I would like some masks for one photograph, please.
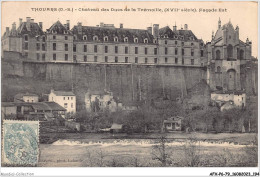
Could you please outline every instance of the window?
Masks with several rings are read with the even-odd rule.
[[[115,53],[118,53],[118,46],[115,46]]]
[[[205,56],[204,55],[204,51],[202,49],[201,51],[201,57]]]
[[[135,47],[135,54],[138,54],[138,47]]]
[[[40,58],[40,54],[38,52],[37,54],[37,60],[41,59]]]
[[[87,56],[85,54],[84,58],[84,62],[87,62]]]
[[[108,46],[105,46],[105,53],[108,53]]]
[[[64,108],[67,108],[67,103],[64,103]]]
[[[105,43],[106,42],[108,41],[108,37],[106,35],[104,38]]]
[[[128,63],[128,57],[125,57],[125,63]]]
[[[73,103],[71,103],[71,108],[73,108]]]
[[[175,60],[175,64],[178,64],[178,58],[176,56]]]
[[[184,66],[184,58],[182,58],[182,63]]]
[[[217,73],[221,73],[221,67],[219,65],[217,68]]]
[[[53,59],[55,62],[56,58],[56,54],[53,54]]]
[[[27,57],[28,57],[28,52],[25,52],[24,56]]]
[[[138,38],[135,38],[134,41],[134,43],[138,43]]]
[[[191,47],[192,46],[195,44],[191,43]]]
[[[68,61],[68,54],[65,54],[65,61]]]
[[[124,42],[128,42],[128,37],[125,37],[124,40]]]
[[[182,46],[184,46],[184,42],[182,42]]]
[[[25,46],[24,49],[27,50],[28,50],[28,42],[25,42]]]
[[[45,54],[42,54],[42,61],[45,61]]]
[[[69,101],[69,96],[68,99]]]
[[[37,43],[36,46],[38,52],[40,49],[40,43]]]
[[[73,100],[73,97],[71,97],[71,100]]]
[[[45,45],[46,44],[42,44],[42,50],[45,51],[46,50]]]
[[[94,52],[97,53],[97,45],[94,45]]]
[[[45,37],[42,37],[42,41],[45,42]]]
[[[135,63],[138,63],[138,57],[135,57]]]
[[[94,62],[97,62],[97,56],[94,56]]]
[[[157,55],[157,48],[154,48],[154,54]]]
[[[175,48],[175,55],[178,55],[178,48]]]
[[[28,35],[25,35],[24,38],[25,41],[28,41]]]
[[[165,55],[169,54],[168,53],[168,48],[165,48]]]
[[[118,63],[118,57],[115,57],[115,63]]]
[[[53,40],[57,39],[56,38],[55,34],[53,37]]]
[[[194,50],[192,48],[191,52],[191,56],[194,56]]]
[[[165,61],[165,63],[168,63],[168,58],[166,56]]]
[[[146,57],[145,59],[145,63],[148,63],[148,59]]]
[[[94,41],[98,41],[98,37],[96,36],[94,36],[93,39]]]
[[[56,48],[56,43],[53,43],[53,49],[55,52]]]
[[[87,45],[84,45],[84,52],[87,52]]]
[[[240,50],[239,58],[242,59],[244,59],[244,51],[242,50]]]
[[[146,49],[145,47],[145,53],[147,56],[148,51],[147,47]]]
[[[234,57],[233,56],[233,47],[230,43],[227,48],[227,52],[228,58]]]
[[[154,63],[157,63],[157,58],[154,58]]]
[[[108,56],[105,56],[105,62],[108,62]]]
[[[167,40],[165,40],[165,44],[167,44]]]
[[[65,100],[65,97],[62,99]]]
[[[87,36],[85,34],[83,37],[83,40],[87,40]]]
[[[118,37],[114,37],[114,42],[118,42]]]
[[[68,51],[68,44],[65,44],[65,51]]]
[[[216,60],[219,60],[220,58],[220,50],[217,50],[216,53]]]
[[[65,36],[65,40],[68,40],[68,36]]]
[[[128,54],[128,47],[125,47],[125,54]]]
[[[185,53],[183,48],[182,51],[182,55],[186,54]]]
[[[191,65],[194,65],[194,59],[191,59]]]
[[[144,43],[148,43],[148,39],[146,37],[144,40]]]
[[[77,60],[77,56],[75,55],[73,55],[73,61],[76,62]]]
[[[175,45],[179,44],[178,43],[178,41],[175,41]]]

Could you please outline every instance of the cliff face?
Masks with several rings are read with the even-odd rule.
[[[94,90],[102,90],[106,89],[113,92],[114,96],[117,96],[123,103],[128,102],[142,100],[149,100],[160,97],[166,97],[170,99],[175,99],[183,94],[184,97],[187,93],[187,90],[203,79],[206,79],[206,72],[202,68],[180,67],[165,66],[123,65],[116,65],[108,64],[110,65],[98,64],[86,64],[44,63],[36,63],[24,62],[23,65],[24,77],[34,78],[52,82],[64,82],[69,83],[69,88],[56,88],[54,89],[68,90],[73,88],[76,91],[82,92],[80,95],[87,91],[87,89]]]

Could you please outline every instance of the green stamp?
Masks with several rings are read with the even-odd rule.
[[[37,166],[38,162],[39,150],[39,122],[37,121],[20,121],[8,120],[4,120],[3,123],[3,151],[2,162],[4,165],[13,166]]]

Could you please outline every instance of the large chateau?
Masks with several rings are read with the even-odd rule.
[[[241,95],[247,85],[242,86],[241,81],[245,75],[245,71],[241,71],[244,65],[252,60],[251,51],[251,43],[248,38],[243,42],[239,37],[239,26],[234,27],[230,21],[222,26],[219,18],[217,32],[212,34],[212,40],[206,44],[202,39],[198,39],[194,33],[189,29],[186,23],[183,28],[178,29],[176,25],[172,27],[167,26],[160,28],[158,23],[146,29],[131,29],[125,28],[121,23],[118,29],[112,24],[107,24],[101,23],[96,26],[85,26],[80,22],[76,25],[72,27],[68,19],[64,25],[59,20],[45,31],[42,22],[37,23],[28,16],[25,22],[21,18],[18,27],[13,22],[11,30],[8,26],[2,38],[2,57],[7,52],[18,52],[24,61],[38,63],[53,63],[90,64],[121,65],[148,66],[188,68],[197,68],[205,71],[205,74],[201,77],[206,80],[212,92],[217,93],[231,93]]]

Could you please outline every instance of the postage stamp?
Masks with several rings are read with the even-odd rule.
[[[3,139],[2,143],[3,147],[2,156],[2,163],[3,165],[20,166],[36,166],[38,162],[39,150],[39,121],[22,121],[8,120],[4,120],[3,123]]]

